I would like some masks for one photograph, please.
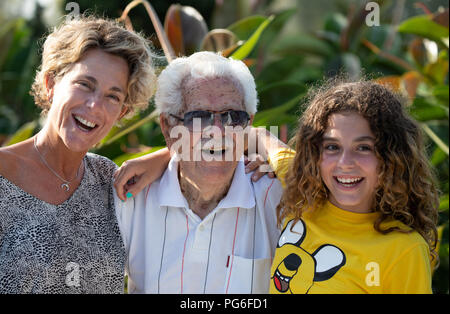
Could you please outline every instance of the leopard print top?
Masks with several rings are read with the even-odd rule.
[[[79,186],[70,198],[60,205],[49,204],[27,193],[0,175],[0,293],[123,293],[124,281],[125,249],[116,219],[112,186],[112,175],[116,167],[113,162],[102,156],[88,153],[85,158],[85,173]]]

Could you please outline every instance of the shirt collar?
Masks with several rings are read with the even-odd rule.
[[[221,200],[216,208],[233,208],[237,207],[250,209],[254,207],[255,203],[253,187],[251,181],[251,174],[245,174],[244,158],[242,157],[238,163],[227,195]],[[188,203],[181,191],[178,176],[178,162],[175,154],[169,162],[168,166],[161,179],[159,187],[159,206],[182,207],[188,209],[189,207]]]

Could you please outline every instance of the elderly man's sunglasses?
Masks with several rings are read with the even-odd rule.
[[[230,110],[217,112],[211,111],[197,110],[199,111],[192,111],[185,113],[183,118],[182,118],[172,114],[169,115],[183,122],[184,126],[188,128],[190,131],[194,131],[194,119],[200,119],[201,125],[201,130],[205,128],[214,124],[215,115],[220,115],[220,120],[223,126],[231,126],[233,127],[240,126],[244,129],[248,124],[250,117],[246,111]]]

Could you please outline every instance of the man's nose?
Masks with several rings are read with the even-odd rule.
[[[221,114],[219,113],[214,113],[213,116],[213,121],[212,125],[215,126],[220,129],[221,132],[223,133],[225,130],[222,120]]]

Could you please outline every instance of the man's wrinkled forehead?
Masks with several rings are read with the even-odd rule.
[[[181,88],[183,100],[183,108],[187,105],[196,105],[196,102],[200,97],[213,99],[214,98],[222,97],[226,98],[231,102],[235,101],[243,104],[244,96],[244,90],[240,83],[236,80],[225,76],[221,77],[195,78],[188,76],[182,81]]]

